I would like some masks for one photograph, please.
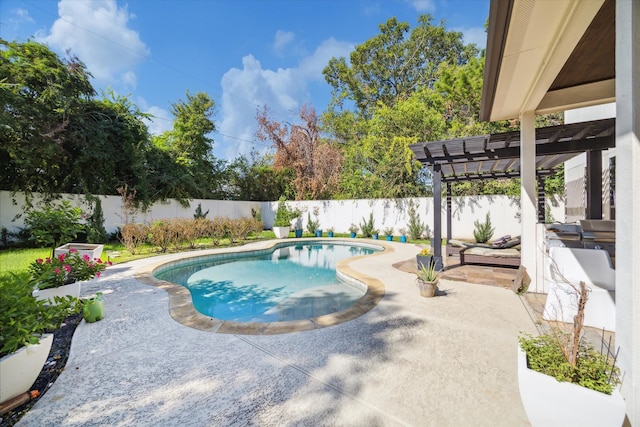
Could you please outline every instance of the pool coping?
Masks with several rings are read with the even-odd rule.
[[[306,331],[328,327],[358,318],[372,309],[381,301],[385,294],[385,287],[380,280],[353,269],[349,264],[365,257],[373,257],[394,252],[393,247],[379,240],[367,239],[358,239],[328,238],[305,238],[303,239],[281,239],[264,241],[259,245],[252,243],[244,246],[200,251],[180,254],[180,258],[175,258],[148,265],[137,270],[134,275],[135,279],[144,284],[149,285],[165,290],[169,296],[169,312],[172,318],[183,325],[199,330],[216,333],[250,335],[270,335]],[[279,246],[295,243],[300,243],[313,242],[370,245],[382,247],[382,251],[367,255],[356,256],[337,261],[336,272],[344,278],[361,283],[367,287],[365,294],[349,308],[333,313],[301,320],[276,322],[240,322],[217,319],[198,312],[193,305],[190,291],[183,286],[155,278],[153,274],[156,269],[176,261],[216,255],[259,252],[275,250]]]

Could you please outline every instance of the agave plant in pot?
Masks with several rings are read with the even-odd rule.
[[[53,258],[37,259],[30,265],[29,270],[31,274],[31,282],[35,289],[32,295],[38,299],[49,300],[54,303],[56,296],[64,296],[68,295],[78,299],[80,292],[81,282],[100,276],[102,271],[112,262],[105,263],[99,258],[92,259],[87,255],[80,255],[77,250],[72,249],[67,253],[63,253]]]
[[[441,272],[437,270],[435,264],[432,263],[428,265],[422,265],[418,270],[416,282],[420,291],[421,296],[426,297],[434,297],[437,291],[439,280],[441,276]]]
[[[573,323],[565,324],[560,323],[539,336],[522,335],[519,340],[518,357],[518,381],[521,399],[529,420],[533,426],[566,425],[595,426],[621,426],[625,416],[625,403],[617,388],[619,381],[619,370],[615,365],[616,355],[603,340],[600,351],[596,351],[586,340],[583,333],[584,310],[588,297],[588,289],[583,281],[572,287],[578,294],[578,307]]]
[[[63,320],[70,315],[79,311],[80,307],[77,299],[70,297],[55,297],[56,304],[50,304],[46,301],[34,299],[31,294],[32,288],[30,282],[30,277],[27,273],[19,274],[1,275],[0,280],[0,404],[5,402],[28,391],[38,376],[48,356],[53,340],[53,334],[45,332],[52,331],[60,327]]]

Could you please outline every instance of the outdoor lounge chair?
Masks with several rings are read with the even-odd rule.
[[[460,265],[471,264],[476,264],[506,266],[514,266],[516,267],[520,265],[520,253],[519,249],[520,237],[508,238],[505,242],[497,246],[486,244],[463,242],[454,239],[450,240],[447,249],[447,255],[458,253],[460,257]],[[450,245],[452,249],[448,249]]]
[[[567,322],[572,322],[577,312],[578,294],[574,288],[582,281],[588,286],[589,292],[585,310],[584,325],[607,330],[615,331],[615,271],[612,267],[608,253],[604,250],[573,248],[551,247],[545,269],[545,280],[549,280],[549,290],[543,315],[544,320]]]

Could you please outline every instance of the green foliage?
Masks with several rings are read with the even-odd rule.
[[[393,236],[394,229],[393,227],[389,227],[384,229],[384,232],[386,236]]]
[[[81,222],[80,224],[82,212],[80,208],[72,207],[69,201],[65,200],[57,204],[53,203],[45,204],[42,210],[33,209],[28,211],[25,219],[25,223],[30,229],[31,238],[35,241],[37,245],[50,247],[52,251],[63,242],[72,242],[83,229]]]
[[[473,232],[474,238],[477,243],[485,243],[490,240],[494,233],[494,229],[492,226],[489,211],[486,215],[485,221],[481,223],[478,219],[474,221],[474,226],[475,228]]]
[[[203,213],[201,205],[201,203],[199,203],[195,211],[194,215],[194,219],[202,218],[206,218],[209,212],[209,210]]]
[[[408,229],[409,236],[412,240],[416,240],[420,239],[425,231],[426,227],[425,223],[420,220],[420,216],[417,212],[413,200],[409,200],[408,214],[409,218]]]
[[[85,227],[88,243],[106,243],[107,239],[107,233],[104,224],[105,219],[104,218],[101,201],[99,197],[91,196],[87,196],[87,200],[93,203],[93,212],[87,219],[87,223]]]
[[[107,265],[100,259],[90,259],[87,255],[81,256],[76,249],[71,249],[68,254],[64,253],[52,258],[41,259],[37,259],[30,265],[29,270],[31,277],[31,283],[41,290],[45,289],[54,288],[80,281],[88,280],[94,277],[99,277]]]
[[[345,99],[355,102],[358,111],[368,117],[372,109],[380,104],[390,106],[399,100],[406,99],[418,87],[431,87],[437,76],[440,63],[464,63],[478,53],[474,46],[464,46],[461,33],[446,30],[443,23],[433,26],[431,15],[419,15],[418,25],[410,31],[409,24],[392,18],[379,26],[381,33],[356,46],[348,62],[346,58],[332,58],[323,71],[326,80],[333,88],[334,103],[340,107]]]
[[[520,346],[527,355],[528,367],[534,370],[554,377],[559,381],[571,382],[609,395],[619,382],[619,369],[611,364],[604,355],[597,352],[583,340],[581,339],[576,366],[572,366],[567,360],[562,348],[563,342],[572,340],[571,334],[565,334],[557,331],[534,337],[527,335],[519,338]]]
[[[317,230],[318,230],[320,225],[316,215],[316,220],[312,220],[311,213],[308,213],[307,224],[307,230],[308,232],[313,234]]]
[[[33,289],[30,283],[30,275],[25,272],[19,274],[13,273],[0,276],[0,358],[14,352],[25,345],[38,343],[41,335],[47,331],[59,328],[63,320],[70,315],[79,311],[80,307],[77,299],[70,297],[63,298],[55,297],[56,305],[51,305],[49,301],[38,300],[31,295]]]
[[[370,212],[369,219],[365,220],[364,216],[362,219],[363,221],[360,226],[361,234],[362,232],[363,237],[367,238],[372,236],[376,230],[375,227],[373,215],[373,212]]]
[[[419,279],[425,282],[437,282],[441,276],[441,272],[436,270],[436,264],[432,261],[429,266],[421,265],[418,271],[417,275]]]
[[[292,220],[300,216],[301,212],[297,209],[290,209],[282,197],[279,202],[274,221],[274,226],[280,227],[289,226]]]

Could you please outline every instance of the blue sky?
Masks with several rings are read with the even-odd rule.
[[[94,76],[93,85],[99,91],[108,87],[132,99],[142,110],[157,116],[148,126],[156,134],[171,128],[171,104],[184,99],[186,91],[206,91],[216,102],[214,152],[218,158],[232,159],[254,147],[262,151],[268,148],[255,138],[257,108],[267,104],[277,120],[295,121],[297,110],[305,103],[312,104],[320,114],[330,101],[330,86],[323,80],[322,71],[331,57],[347,57],[354,47],[379,33],[378,25],[393,17],[414,27],[420,13],[431,13],[436,23],[444,18],[448,29],[463,32],[466,42],[485,47],[484,24],[488,16],[489,0],[188,0],[1,0],[0,5],[0,38],[23,41],[31,38],[45,43],[60,55],[69,50],[83,61]]]

